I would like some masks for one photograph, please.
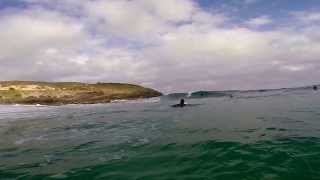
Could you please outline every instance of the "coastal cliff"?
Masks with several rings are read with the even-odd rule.
[[[0,104],[36,104],[51,105],[74,104],[83,104],[106,103],[110,102],[113,100],[132,99],[156,97],[162,95],[161,93],[155,90],[136,85],[129,84],[111,83],[104,83],[90,84],[75,82],[46,82],[24,81],[0,81]]]

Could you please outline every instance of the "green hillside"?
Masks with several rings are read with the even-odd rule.
[[[152,89],[136,85],[129,84],[111,83],[106,83],[88,84],[76,82],[45,82],[23,81],[0,81],[0,104],[41,104],[50,105],[73,104],[84,104],[103,103],[107,103],[113,100],[124,99],[130,99],[145,98],[161,96],[161,93]]]

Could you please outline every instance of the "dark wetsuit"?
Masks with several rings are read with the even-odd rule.
[[[185,106],[186,106],[184,99],[181,99],[179,104],[172,105],[172,107],[181,107],[181,108]]]

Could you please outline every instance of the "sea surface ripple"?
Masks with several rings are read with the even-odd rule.
[[[293,89],[249,91],[203,92],[173,94],[154,99],[130,101],[123,101],[107,104],[83,105],[46,106],[0,105],[0,179],[128,179],[164,180],[175,179],[224,179],[262,179],[283,180],[320,179],[320,92],[308,88]],[[182,108],[171,108],[171,105],[178,102],[180,98],[185,98],[188,103],[198,105]]]

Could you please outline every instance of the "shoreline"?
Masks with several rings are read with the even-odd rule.
[[[100,103],[74,103],[56,104],[38,104],[40,103],[35,104],[31,104],[13,103],[0,103],[0,106],[22,106],[39,107],[55,107],[71,105],[95,105],[102,104],[100,105],[113,104],[127,103],[131,103],[138,102],[136,103],[145,102],[157,102],[161,100],[153,101],[148,101],[156,98],[160,98],[162,96],[158,96],[156,97],[136,98],[134,99],[119,99],[111,100],[110,102]]]
[[[0,103],[0,105],[15,106],[29,106],[36,107],[53,106],[57,106],[74,105],[88,105],[105,104],[118,104],[122,103],[129,102],[141,101],[155,98],[159,98],[162,96],[159,96],[155,97],[149,97],[143,98],[125,99],[119,99],[111,100],[107,102],[88,103],[54,103],[50,104],[32,103]]]

